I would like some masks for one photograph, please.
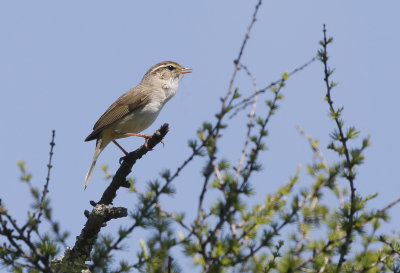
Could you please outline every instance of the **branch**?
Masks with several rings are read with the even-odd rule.
[[[113,219],[123,218],[127,216],[127,209],[122,207],[114,207],[110,206],[116,196],[117,190],[121,187],[129,187],[129,184],[126,179],[136,161],[159,144],[168,132],[169,128],[167,122],[158,129],[146,143],[136,150],[130,153],[126,156],[122,158],[123,162],[117,171],[110,185],[107,187],[98,203],[91,201],[91,205],[94,207],[91,212],[85,210],[85,215],[88,219],[85,225],[77,239],[73,248],[65,251],[65,256],[53,261],[52,264],[56,271],[57,272],[77,272],[86,268],[85,262],[90,258],[90,253],[102,227],[106,226],[107,222]]]
[[[240,64],[241,68],[242,68],[246,71],[247,75],[251,78],[253,85],[254,90],[254,94],[256,94],[252,103],[252,107],[248,116],[249,120],[248,124],[247,125],[247,131],[239,162],[236,168],[236,172],[235,176],[234,181],[238,181],[247,152],[247,148],[251,137],[252,129],[254,126],[254,121],[255,113],[257,105],[258,97],[257,93],[258,91],[256,80],[255,78],[246,66],[242,64]]]
[[[103,194],[100,201],[97,203],[108,205],[112,204],[112,202],[116,195],[116,191],[121,187],[129,187],[129,182],[127,182],[126,178],[131,171],[132,167],[136,162],[139,159],[149,151],[153,149],[157,144],[159,144],[168,132],[169,131],[169,127],[167,123],[165,123],[157,130],[147,142],[147,145],[143,145],[135,151],[130,153],[126,156],[122,158],[123,161],[120,167],[117,171],[111,183],[107,188]]]
[[[0,235],[5,236],[10,244],[14,249],[8,248],[9,253],[13,253],[25,259],[34,266],[31,267],[39,270],[43,272],[52,272],[49,266],[48,258],[41,252],[31,240],[31,239],[24,235],[24,231],[17,225],[16,220],[11,217],[8,213],[4,207],[0,207],[1,210],[0,213]],[[20,242],[22,242],[30,249],[31,253],[24,251],[22,246],[21,246]],[[9,222],[13,229],[10,229],[6,226]],[[2,206],[1,201],[0,199],[0,206]],[[5,216],[6,220],[2,218]],[[13,259],[14,263],[16,260]]]
[[[30,225],[30,227],[27,232],[28,239],[30,237],[30,233],[38,226],[35,225],[40,223],[40,219],[43,215],[43,211],[46,205],[46,198],[48,191],[49,193],[48,187],[50,180],[50,175],[52,166],[53,168],[52,162],[52,158],[54,153],[53,151],[55,144],[55,130],[52,130],[52,136],[50,144],[49,160],[47,166],[47,172],[46,181],[43,188],[42,195],[38,204],[37,210],[32,216],[33,220],[36,216],[35,220],[36,224]],[[29,220],[23,228],[24,229],[30,224],[31,220]]]
[[[36,211],[32,215],[28,214],[28,218],[24,226],[19,226],[16,220],[10,215],[0,201],[0,234],[7,238],[8,242],[11,245],[9,247],[4,244],[4,252],[0,251],[2,261],[8,260],[7,255],[11,255],[9,262],[15,266],[21,266],[27,268],[39,270],[41,272],[52,272],[50,265],[50,251],[48,251],[41,249],[38,243],[32,238],[31,233],[34,232],[39,239],[40,244],[45,241],[39,232],[39,226],[43,213],[47,208],[48,201],[46,197],[50,180],[50,172],[52,164],[53,149],[55,145],[55,132],[53,129],[50,145],[49,161],[47,166],[48,170],[46,181],[43,189],[42,196],[40,196],[38,191],[32,185],[30,181],[30,175],[26,173],[26,171],[22,162],[20,166],[23,176],[23,181],[27,182],[31,192],[38,192],[37,197],[34,193]],[[18,261],[18,258],[24,259],[28,263]],[[8,223],[11,225],[12,229],[7,227]],[[26,246],[30,253],[23,248]]]
[[[227,93],[226,94],[222,102],[222,110],[225,106],[225,104],[231,94],[234,82],[236,78],[237,71],[239,70],[239,63],[241,62],[241,58],[244,52],[245,47],[250,37],[250,33],[257,19],[257,14],[260,7],[262,3],[262,0],[259,0],[255,7],[252,17],[251,23],[249,25],[241,46],[239,52],[238,56],[234,61],[235,66],[234,67],[234,71],[231,78]]]
[[[236,103],[231,105],[231,108],[236,110],[228,117],[231,119],[235,116],[242,110],[246,109],[249,105],[252,105],[254,97],[265,92],[275,86],[277,86],[283,82],[282,78],[280,79],[272,82],[263,88],[258,90],[258,91],[242,99]],[[317,60],[317,59],[318,58],[314,57],[307,61],[307,62],[288,73],[288,77],[290,77],[294,75],[303,70]]]
[[[356,190],[354,184],[355,175],[352,170],[354,166],[347,144],[348,138],[344,136],[343,127],[343,122],[340,118],[341,109],[336,110],[333,104],[333,101],[331,97],[331,92],[333,88],[336,84],[330,81],[329,77],[334,72],[328,66],[328,61],[327,46],[332,40],[332,38],[327,39],[325,24],[323,27],[323,40],[321,43],[322,49],[319,53],[319,57],[324,66],[324,80],[326,87],[326,100],[329,105],[331,115],[335,122],[338,132],[339,137],[337,138],[342,145],[345,158],[345,162],[344,169],[348,171],[344,173],[344,177],[349,181],[350,189],[350,211],[347,216],[349,222],[346,228],[346,236],[345,241],[339,250],[340,256],[336,270],[337,273],[340,272],[341,267],[345,261],[345,257],[348,252],[350,247],[352,234],[354,227],[354,219],[356,211],[355,202],[356,196],[355,192]]]
[[[234,70],[230,81],[229,86],[224,98],[221,98],[221,108],[220,113],[216,115],[217,119],[216,123],[210,131],[208,137],[202,140],[202,147],[208,144],[208,140],[212,139],[212,144],[211,150],[208,154],[209,159],[204,176],[205,177],[202,188],[202,191],[199,198],[197,217],[196,222],[200,223],[202,217],[203,211],[203,205],[204,197],[206,193],[207,189],[207,185],[211,176],[211,172],[207,170],[211,170],[212,166],[214,165],[215,155],[217,151],[216,146],[220,136],[220,131],[223,127],[221,122],[230,109],[235,98],[235,93],[231,97],[233,85],[234,84],[244,50],[247,43],[250,37],[250,33],[257,19],[257,15],[260,7],[262,3],[262,0],[259,0],[255,6],[251,21],[248,27],[237,57],[234,61]]]
[[[38,214],[37,219],[37,221],[40,221],[40,217],[42,216],[44,205],[45,207],[45,202],[46,196],[48,192],[48,187],[50,180],[50,176],[51,168],[53,167],[52,163],[53,151],[55,144],[54,140],[55,138],[55,130],[52,130],[52,138],[50,144],[49,161],[47,165],[48,170],[46,180],[46,182],[43,189],[42,196],[40,202]]]

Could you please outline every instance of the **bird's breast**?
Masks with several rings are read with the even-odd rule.
[[[112,134],[114,138],[119,138],[124,137],[123,134],[126,133],[139,133],[146,129],[154,122],[157,117],[163,106],[163,103],[156,101],[149,101],[147,104],[137,109],[126,115],[116,122],[110,126],[109,130]]]

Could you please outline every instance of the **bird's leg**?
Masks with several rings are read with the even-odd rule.
[[[117,146],[117,147],[121,149],[121,151],[126,155],[124,156],[119,159],[119,163],[122,164],[122,162],[128,154],[128,152],[124,149],[123,149],[121,145],[120,145],[114,140],[111,141]]]
[[[134,136],[141,137],[145,138],[145,144],[146,148],[148,148],[147,143],[148,139],[152,137],[152,135],[149,135],[137,133],[124,133],[124,136]],[[163,141],[161,140],[160,142],[164,145],[165,145]]]
[[[121,151],[126,155],[124,156],[128,155],[128,152],[124,151],[126,150],[121,147],[123,146],[121,146],[114,140],[111,141],[114,143],[120,150],[121,148]]]
[[[125,133],[122,135],[127,136],[133,136],[142,137],[146,139],[152,138],[150,137],[153,135],[149,135],[137,133]]]

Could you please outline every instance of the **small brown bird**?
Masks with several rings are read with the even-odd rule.
[[[177,91],[178,85],[184,74],[191,73],[191,69],[183,67],[172,61],[165,61],[156,64],[149,69],[138,85],[132,88],[117,99],[105,112],[94,125],[93,131],[84,141],[96,140],[96,149],[88,172],[85,178],[84,188],[86,188],[98,157],[104,148],[112,141],[126,154],[128,153],[114,140],[130,136],[138,136],[147,139],[152,136],[139,133],[149,127],[155,120],[166,102],[174,96]]]

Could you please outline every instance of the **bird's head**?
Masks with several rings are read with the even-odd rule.
[[[163,61],[152,66],[147,72],[144,76],[142,81],[148,82],[148,81],[152,82],[156,81],[157,82],[172,84],[174,83],[178,84],[182,78],[184,74],[190,73],[193,71],[189,68],[185,68],[181,66],[177,63],[172,61]]]

